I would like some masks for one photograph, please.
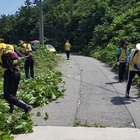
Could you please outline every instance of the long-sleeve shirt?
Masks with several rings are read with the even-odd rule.
[[[70,43],[67,42],[66,44],[65,42],[65,46],[63,47],[65,47],[65,51],[70,51],[71,46]]]
[[[1,66],[3,64],[2,57],[3,54],[7,54],[9,52],[14,52],[15,51],[14,46],[10,44],[0,43],[0,60]],[[4,75],[4,73],[7,68],[2,67],[2,75]]]
[[[20,51],[24,56],[28,56],[29,57],[25,58],[25,60],[28,59],[32,59],[33,58],[31,45],[28,43],[23,43],[21,46]]]

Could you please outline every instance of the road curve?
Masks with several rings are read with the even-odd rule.
[[[131,127],[140,128],[140,118],[139,120],[140,112],[140,100],[138,96],[137,97],[138,90],[134,87],[131,88],[131,98],[129,99],[125,98],[125,92],[126,82],[122,83],[118,83],[118,76],[108,67],[103,63],[95,59],[90,57],[71,55],[70,60],[65,60],[58,66],[58,70],[62,72],[63,80],[66,82],[65,86],[66,90],[64,97],[59,99],[40,109],[39,108],[33,109],[32,113],[34,114],[32,118],[35,124],[41,126],[74,126],[75,124],[79,125],[101,127]],[[45,120],[43,119],[46,111],[49,115],[49,119]],[[41,117],[37,117],[35,114],[39,111],[41,112]],[[65,59],[65,55],[61,56]]]

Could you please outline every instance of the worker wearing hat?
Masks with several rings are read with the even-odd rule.
[[[64,45],[64,46],[65,51],[66,55],[68,61],[70,56],[71,44],[69,42],[69,41],[68,39]]]
[[[3,62],[3,61],[2,57],[3,59],[3,54],[8,54],[10,53],[15,55],[18,59],[18,56],[15,52],[14,54],[14,49],[13,45],[7,44],[4,43],[4,39],[2,38],[0,38],[0,62],[2,66],[3,72],[2,70],[3,79],[4,77],[3,83],[3,87],[4,97],[6,101],[8,101],[10,108],[10,113],[13,113],[14,108],[14,104],[15,105],[23,109],[24,109],[25,113],[29,113],[32,109],[32,107],[24,102],[20,100],[16,97],[18,87],[20,79],[20,72],[18,68],[17,67],[17,62],[16,64],[14,60],[13,62],[15,63],[14,66],[15,67],[5,68]]]
[[[31,44],[24,42],[26,41],[20,40],[19,39],[18,46],[20,46],[20,52],[26,57],[25,60],[24,68],[25,72],[26,79],[29,79],[30,77],[34,78],[34,61],[32,51]]]
[[[3,38],[0,38],[0,64],[2,64],[2,62],[1,57],[3,53],[3,49],[7,48],[6,47],[6,43],[5,45],[4,40]]]
[[[124,76],[126,71],[126,68],[127,58],[129,54],[127,47],[129,45],[128,40],[127,42],[126,40],[122,42],[121,47],[122,48],[118,48],[117,53],[117,63],[119,67],[119,74],[118,72],[119,81],[121,84],[124,80]]]
[[[2,38],[0,38],[0,64],[3,65],[2,59],[2,55],[5,53],[11,52],[14,51],[14,46],[13,45],[4,43],[4,39]],[[4,73],[7,68],[6,68],[2,66],[2,76],[4,76]]]
[[[132,82],[132,80],[136,74],[140,77],[140,43],[137,43],[136,45],[136,49],[132,49],[130,54],[129,61],[129,69],[127,82],[126,89],[125,97],[128,98],[129,98],[130,90]]]

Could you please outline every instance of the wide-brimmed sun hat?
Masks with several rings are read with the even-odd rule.
[[[22,45],[24,42],[25,41],[19,40],[18,43],[18,45]]]
[[[0,42],[4,42],[4,39],[2,38],[0,38]]]
[[[137,49],[140,50],[140,43],[137,43],[136,46]]]

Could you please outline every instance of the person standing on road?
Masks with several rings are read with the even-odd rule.
[[[25,43],[25,42],[21,40],[18,42],[18,46],[20,46],[20,52],[26,57],[25,60],[24,68],[25,72],[26,79],[29,79],[30,77],[34,78],[34,61],[32,51],[31,45],[29,43]]]
[[[132,80],[136,74],[140,77],[140,43],[137,43],[136,45],[136,49],[132,49],[129,57],[129,69],[127,82],[125,96],[127,98],[129,98],[130,90],[132,82]]]
[[[6,101],[8,101],[10,108],[9,112],[12,113],[13,113],[14,107],[14,105],[23,109],[24,109],[25,113],[29,113],[32,109],[32,107],[24,102],[20,100],[16,97],[18,87],[20,79],[20,72],[18,68],[18,55],[14,50],[14,49],[13,45],[7,44],[4,43],[4,39],[2,38],[0,38],[0,63],[2,67],[2,77],[4,78],[3,83],[3,87],[4,97]]]
[[[127,56],[128,58],[129,53],[127,47],[129,45],[128,41],[123,41],[121,45],[121,48],[118,48],[117,53],[117,64],[119,67],[119,74],[118,72],[119,81],[120,83],[124,82],[124,77],[126,70]]]
[[[69,40],[67,40],[64,46],[67,59],[68,61],[70,56],[71,43],[70,45]]]

